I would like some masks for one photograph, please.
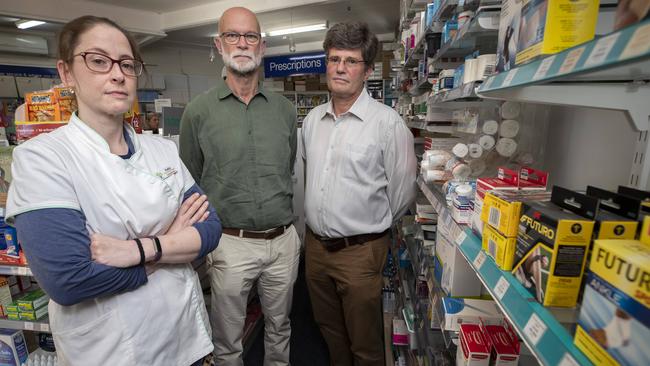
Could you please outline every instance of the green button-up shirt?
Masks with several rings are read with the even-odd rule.
[[[187,106],[182,117],[180,133],[180,155],[191,174],[215,207],[224,227],[252,230],[266,230],[293,222],[292,197],[292,172],[296,154],[297,129],[295,107],[284,96],[260,89],[247,105],[236,96],[224,82],[220,81],[217,86],[192,100]]]

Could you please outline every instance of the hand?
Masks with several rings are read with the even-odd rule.
[[[191,226],[195,223],[205,221],[209,215],[208,207],[209,203],[206,195],[199,195],[198,193],[194,193],[183,202],[172,224],[166,234],[172,234],[180,231],[187,227]]]
[[[140,261],[140,255],[136,243],[131,240],[122,240],[101,234],[96,233],[91,235],[91,244],[90,244],[92,259],[98,263],[120,268],[125,268],[137,265]]]

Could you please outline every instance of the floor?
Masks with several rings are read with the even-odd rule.
[[[292,366],[329,366],[329,356],[327,347],[313,318],[311,305],[305,280],[304,261],[304,256],[300,264],[299,274],[294,289],[294,296],[292,308],[291,321],[292,332],[291,341],[291,350],[290,361]],[[263,330],[259,335],[244,359],[245,366],[259,366],[263,365],[264,352],[263,337]]]

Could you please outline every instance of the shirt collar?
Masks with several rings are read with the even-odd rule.
[[[224,79],[218,81],[217,88],[217,96],[221,101],[229,96],[234,94]],[[256,94],[260,94],[268,101],[269,99],[269,95],[267,90],[263,88],[263,83],[260,81],[258,84],[258,90]]]
[[[351,114],[357,117],[359,120],[364,121],[366,120],[370,99],[370,97],[365,87],[364,87],[360,95],[359,95],[354,103],[347,113]],[[327,107],[322,117],[323,118],[327,115],[331,115],[334,119],[336,118],[331,100],[327,103]]]
[[[75,128],[91,146],[100,151],[113,155],[110,151],[110,148],[106,140],[77,116],[75,110],[72,114],[68,124]],[[127,133],[132,144],[129,148],[133,147],[133,153],[130,158],[137,157],[141,154],[140,143],[136,137],[136,133],[132,126],[124,122],[124,128],[125,136]]]

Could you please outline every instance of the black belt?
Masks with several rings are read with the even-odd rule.
[[[332,238],[324,237],[317,235],[310,229],[309,230],[314,237],[316,239],[322,244],[327,251],[332,252],[336,252],[349,246],[357,245],[361,245],[368,242],[372,241],[377,240],[387,235],[389,230],[385,230],[384,232],[380,233],[362,234],[351,236],[339,238]]]
[[[279,236],[284,233],[292,224],[287,224],[264,232],[250,231],[234,228],[223,228],[222,232],[229,235],[247,238],[262,239],[271,240]]]

